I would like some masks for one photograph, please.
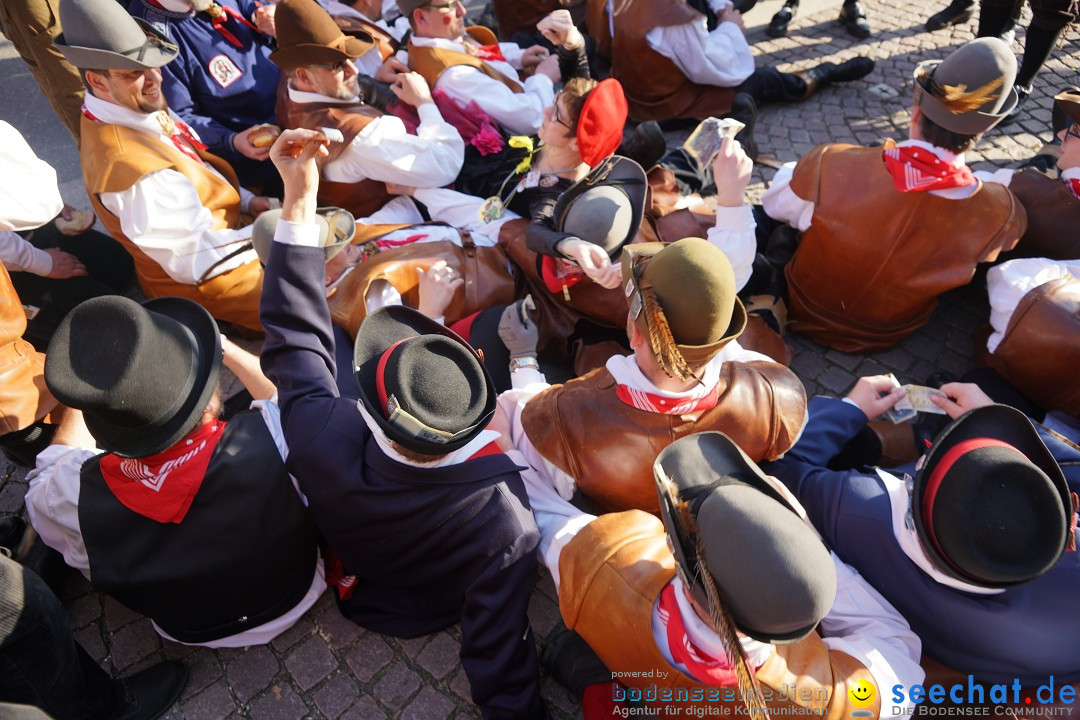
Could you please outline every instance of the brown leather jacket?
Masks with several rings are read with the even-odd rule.
[[[621,82],[628,102],[630,117],[637,122],[678,118],[703,119],[712,116],[723,116],[730,110],[735,94],[734,89],[692,83],[672,61],[650,48],[645,36],[652,28],[682,25],[700,19],[701,15],[683,0],[614,0],[614,35],[610,34],[608,17],[605,7],[607,0],[588,0],[588,29],[596,42],[600,53],[612,62],[612,76]]]
[[[1050,178],[1034,170],[1024,170],[1014,175],[1008,187],[1019,200],[1027,215],[1027,230],[1013,251],[1003,255],[1002,259],[1021,257],[1043,257],[1058,260],[1073,260],[1080,257],[1080,201],[1064,183]]]
[[[26,315],[6,269],[0,264],[0,435],[22,430],[45,417],[58,404],[44,382],[44,367],[45,355],[36,351],[22,336],[27,326]]]
[[[295,103],[288,96],[287,82],[284,78],[279,87],[276,115],[278,122],[286,129],[302,128],[313,129],[324,127],[336,128],[342,132],[345,141],[330,144],[328,157],[319,160],[321,166],[338,158],[351,142],[370,122],[383,115],[381,111],[366,104],[306,103]],[[391,199],[384,183],[369,178],[352,183],[320,181],[318,200],[321,205],[340,207],[350,212],[357,217],[367,217],[375,212]]]
[[[973,195],[957,201],[922,192],[898,192],[882,161],[883,148],[846,145],[821,145],[799,160],[789,187],[801,198],[814,203],[813,218],[785,272],[789,291],[790,327],[824,344],[846,352],[868,352],[889,349],[930,320],[940,294],[970,282],[978,263],[995,259],[1001,251],[1014,247],[1027,226],[1025,210],[1007,188],[994,183],[981,183]]]
[[[466,53],[429,46],[417,45],[410,41],[408,50],[409,68],[424,77],[433,91],[441,75],[447,68],[462,65],[473,67],[489,77],[502,83],[516,94],[525,91],[519,83],[504,75],[486,62],[477,57]],[[497,44],[497,37],[488,29],[481,26],[473,26],[466,29],[467,34],[482,45]]]
[[[675,575],[675,560],[667,547],[664,527],[658,519],[638,510],[600,516],[580,531],[564,548],[559,559],[559,607],[567,627],[579,633],[623,685],[643,689],[643,696],[664,716],[706,717],[721,709],[721,715],[739,715],[742,704],[735,686],[719,693],[679,671],[666,661],[653,640],[650,617],[657,597]],[[776,646],[774,654],[755,673],[768,709],[795,716],[842,720],[855,709],[848,701],[847,689],[859,679],[874,680],[864,665],[843,652],[828,649],[818,634],[814,633],[796,643]],[[663,694],[668,691],[706,698],[697,702],[663,701]],[[869,710],[878,717],[882,687]]]
[[[578,488],[606,511],[639,509],[658,514],[659,506],[652,471],[656,455],[675,440],[697,432],[714,430],[725,432],[756,462],[777,459],[795,443],[805,422],[807,402],[803,385],[791,371],[776,363],[726,361],[722,366],[718,387],[720,394],[715,407],[676,416],[638,410],[617,398],[615,377],[605,368],[546,390],[530,400],[522,413],[522,426],[530,442],[544,458],[575,479]]]

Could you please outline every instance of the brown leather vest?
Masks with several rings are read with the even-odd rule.
[[[898,193],[882,161],[883,147],[868,148],[849,145],[820,145],[798,162],[790,186],[800,198],[814,203],[813,218],[785,272],[789,293],[790,327],[821,343],[846,352],[871,352],[891,348],[929,320],[942,293],[970,282],[978,262],[994,260],[1000,251],[1013,247],[1026,229],[1026,213],[1007,188],[994,183],[982,183],[972,196],[957,201],[922,192]]]
[[[1061,410],[1074,417],[1080,417],[1080,308],[1080,280],[1070,276],[1046,283],[1031,290],[1023,297],[1011,317],[1004,336],[994,353],[987,355],[987,363],[1038,405],[1047,410]]]
[[[409,68],[420,74],[427,81],[430,88],[434,90],[441,75],[447,68],[462,65],[473,67],[489,77],[502,83],[514,93],[520,93],[525,91],[520,84],[504,75],[483,60],[467,53],[430,46],[419,46],[410,41],[408,51]],[[466,29],[467,33],[482,45],[497,44],[497,39],[491,31],[484,27],[474,26]]]
[[[358,31],[368,34],[375,42],[375,50],[383,61],[398,51],[400,44],[391,34],[375,23],[365,19],[353,17],[334,16],[333,18],[344,34],[349,35]]]
[[[147,297],[178,296],[190,299],[204,306],[215,318],[259,331],[258,308],[262,279],[262,268],[256,260],[214,277],[198,285],[183,284],[172,279],[161,266],[124,235],[119,218],[111,213],[100,201],[99,195],[104,192],[120,192],[132,187],[143,177],[153,172],[169,169],[179,172],[189,179],[203,204],[213,216],[213,230],[239,227],[241,223],[240,197],[235,174],[227,162],[209,153],[199,152],[202,164],[149,134],[122,126],[93,121],[83,117],[80,148],[84,182],[95,212],[110,233],[131,254],[142,289]],[[217,170],[220,176],[211,171],[208,166]]]
[[[599,48],[612,62],[612,76],[620,81],[626,94],[631,118],[638,122],[679,118],[703,118],[727,115],[735,95],[734,89],[692,83],[672,61],[651,49],[646,40],[646,33],[654,28],[682,25],[700,18],[700,14],[688,6],[685,0],[613,0],[614,36],[610,35],[609,22],[605,8],[606,0],[588,0],[588,28]]]
[[[353,337],[367,314],[365,298],[370,287],[377,280],[385,280],[401,294],[403,304],[416,308],[419,304],[419,284],[417,268],[428,269],[437,261],[442,260],[466,282],[455,294],[444,315],[447,326],[480,310],[513,302],[517,296],[514,276],[510,274],[508,261],[501,247],[476,247],[467,232],[461,231],[462,247],[450,241],[418,242],[380,252],[365,259],[337,287],[328,300],[332,321]]]
[[[1022,257],[1043,257],[1058,260],[1072,260],[1080,258],[1080,201],[1061,180],[1054,180],[1034,170],[1025,170],[1014,174],[1009,187],[1026,211],[1028,223],[1027,230],[1013,251],[1003,255],[1003,259]]]
[[[27,327],[26,315],[6,269],[0,264],[0,435],[22,430],[45,417],[58,403],[46,386],[44,379],[44,354],[36,352],[32,345],[21,338]]]
[[[494,0],[493,4],[501,40],[507,41],[516,33],[521,32],[537,34],[536,24],[556,9],[565,9],[569,11],[576,26],[582,28],[585,22],[586,0]]]
[[[328,156],[319,161],[322,166],[338,158],[354,139],[370,122],[384,114],[380,111],[366,104],[296,103],[289,98],[287,84],[284,80],[279,87],[276,115],[278,122],[286,129],[302,128],[313,129],[328,127],[340,130],[344,138],[343,143],[330,143]],[[357,217],[366,217],[374,213],[392,198],[383,182],[368,178],[352,183],[321,180],[318,195],[319,205],[339,207],[347,210]]]
[[[658,519],[638,510],[600,516],[577,533],[560,554],[559,608],[567,627],[579,633],[624,686],[642,689],[642,694],[661,716],[707,717],[717,714],[734,717],[742,706],[736,687],[718,689],[700,684],[668,663],[656,646],[651,627],[652,610],[658,596],[675,575],[675,560],[667,547],[664,527]],[[778,714],[840,720],[855,709],[848,701],[847,688],[860,679],[874,680],[869,671],[854,658],[839,651],[830,651],[816,632],[797,642],[779,646],[755,674],[767,706]],[[698,701],[679,702],[663,696],[670,691],[673,697],[704,697]],[[879,716],[881,688],[869,710]]]
[[[616,381],[606,367],[548,389],[529,401],[522,414],[522,425],[529,440],[544,458],[575,479],[578,488],[606,511],[639,509],[658,514],[659,506],[651,467],[659,452],[683,436],[705,431],[722,431],[732,438],[754,462],[777,459],[795,443],[805,422],[807,402],[803,385],[789,369],[771,362],[727,362],[723,363],[718,387],[720,395],[714,408],[678,415],[669,415],[639,410],[622,402],[616,395]]]

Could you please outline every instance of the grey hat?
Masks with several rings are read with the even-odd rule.
[[[60,19],[64,31],[55,39],[55,44],[67,60],[77,68],[91,69],[141,70],[160,67],[172,61],[178,54],[178,47],[147,23],[130,15],[114,0],[62,0],[60,4]]]
[[[648,184],[644,170],[633,160],[619,156],[609,156],[585,177],[562,193],[554,209],[556,227],[560,231],[600,246],[613,258],[617,257],[622,247],[633,240],[642,221]]]
[[[673,547],[680,574],[696,601],[716,617],[730,616],[739,630],[758,641],[777,643],[795,642],[812,632],[834,603],[837,583],[833,559],[821,540],[768,480],[762,471],[729,437],[719,432],[706,432],[683,437],[660,452],[653,467],[660,503],[662,520]],[[707,589],[709,583],[718,591],[714,594]]]
[[[324,251],[326,263],[332,259],[351,242],[355,236],[356,224],[353,215],[347,211],[336,207],[322,207],[317,209],[315,220],[320,232],[320,244]],[[264,212],[255,219],[252,228],[252,244],[261,262],[266,263],[277,226],[282,214],[281,209]]]
[[[410,19],[414,10],[431,2],[431,0],[397,0],[397,7],[402,16]]]
[[[1010,113],[1017,106],[1018,96],[1014,86],[1017,70],[1015,55],[1006,43],[995,37],[985,37],[973,41],[957,49],[942,61],[926,61],[917,65],[914,74],[914,102],[929,119],[947,131],[972,136],[987,131]]]

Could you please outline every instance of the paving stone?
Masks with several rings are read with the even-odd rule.
[[[159,638],[148,619],[142,619],[125,627],[112,636],[110,643],[110,648],[114,666],[119,670],[123,670],[161,647]]]
[[[189,672],[189,681],[180,699],[185,699],[197,695],[201,690],[222,677],[223,673],[220,662],[213,650],[206,648],[201,648],[183,661]]]
[[[268,686],[280,669],[278,660],[266,646],[258,646],[251,648],[229,661],[226,672],[228,680],[238,698],[245,702]]]
[[[311,716],[310,710],[303,701],[291,687],[275,685],[251,704],[251,717],[258,720],[300,720]]]
[[[561,616],[557,604],[547,597],[538,593],[534,593],[530,600],[528,611],[529,618],[535,632],[544,638],[556,627],[561,623]]]
[[[434,677],[438,679],[444,678],[455,668],[459,666],[460,642],[443,633],[439,633],[421,650],[416,659],[417,664]]]
[[[143,617],[142,615],[122,605],[110,596],[106,595],[103,598],[104,616],[110,632],[115,632],[126,625]]]
[[[336,605],[334,604],[324,610],[317,616],[316,623],[319,633],[333,650],[339,650],[349,645],[364,633],[364,629],[341,614]]]
[[[465,671],[461,668],[459,669],[450,683],[451,690],[460,698],[467,702],[472,702],[471,697],[471,687]]]
[[[308,690],[329,675],[337,667],[337,661],[323,639],[319,636],[313,636],[306,640],[295,649],[285,661],[285,665],[301,690]]]
[[[360,701],[348,710],[341,716],[340,720],[384,720],[388,717],[385,711],[380,708],[374,700],[369,697],[363,697]]]
[[[369,633],[361,638],[346,656],[346,661],[355,676],[362,682],[367,682],[394,659],[395,653],[382,637],[373,633]]]
[[[431,687],[425,687],[409,704],[399,717],[403,720],[446,720],[455,708],[455,704],[444,694]]]
[[[281,653],[291,647],[304,638],[316,632],[315,626],[309,616],[305,616],[290,628],[276,637],[271,642],[272,647]]]
[[[852,373],[837,367],[829,367],[818,379],[819,383],[830,392],[836,395],[840,395],[847,392],[854,383],[855,379]]]
[[[235,701],[225,682],[218,682],[182,704],[185,720],[222,720],[227,717],[237,708]]]
[[[422,636],[415,638],[401,638],[395,639],[395,641],[408,658],[415,659],[426,644],[430,640],[431,636]]]
[[[81,628],[99,619],[102,613],[102,604],[101,597],[96,594],[88,594],[65,604],[71,626],[75,628]]]
[[[95,626],[89,626],[74,631],[74,636],[76,640],[98,664],[102,664],[108,654],[104,639],[99,629]]]
[[[321,713],[332,720],[340,715],[354,703],[360,697],[360,691],[354,678],[349,673],[337,673],[310,694]]]
[[[386,706],[393,710],[400,710],[421,685],[421,677],[399,660],[390,666],[376,683],[373,689],[373,694],[381,704]]]

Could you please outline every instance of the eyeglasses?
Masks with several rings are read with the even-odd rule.
[[[312,66],[328,70],[332,72],[344,72],[348,63],[350,62],[350,59],[345,59],[333,64],[313,64]]]
[[[426,9],[455,10],[459,6],[464,6],[462,0],[450,0],[449,2],[441,3],[427,3],[421,6]]]
[[[1069,126],[1066,131],[1065,136],[1080,139],[1080,125],[1074,123]]]
[[[569,124],[562,120],[559,114],[559,107],[558,102],[561,95],[561,92],[555,96],[552,106],[552,120],[557,123],[572,131],[573,129]]]

